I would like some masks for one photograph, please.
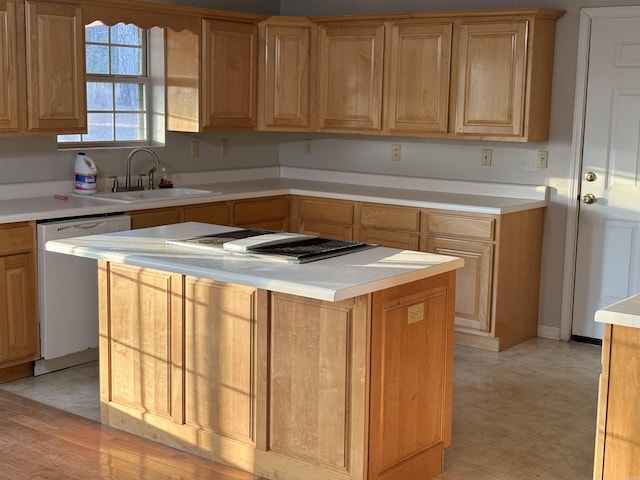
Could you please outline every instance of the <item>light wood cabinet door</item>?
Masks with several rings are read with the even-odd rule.
[[[427,239],[427,252],[464,258],[464,267],[456,271],[456,286],[455,326],[480,332],[491,332],[491,308],[493,265],[493,244],[480,243],[458,240],[432,237]]]
[[[258,36],[257,26],[253,24],[229,21],[209,20],[204,19],[203,25],[202,66],[203,95],[202,102],[203,122],[202,129],[226,128],[253,129],[256,125],[257,58]]]
[[[348,240],[353,240],[354,204],[349,201],[334,200],[318,198],[296,198],[292,203],[292,228],[299,233],[314,235],[329,238]]]
[[[319,43],[318,128],[327,130],[380,131],[381,127],[384,41],[384,25],[326,26],[322,24],[319,28]]]
[[[24,72],[25,65],[23,52],[18,51],[17,13],[18,9],[14,1],[2,0],[0,4],[0,132],[15,132],[20,128],[19,111],[19,95],[18,84],[19,80],[18,71]]]
[[[177,208],[159,208],[142,211],[132,212],[128,213],[131,217],[131,229],[137,229],[172,224],[179,223],[182,219],[181,209]]]
[[[39,339],[37,309],[37,296],[35,264],[35,253],[26,253],[0,257],[0,367],[9,366],[34,360],[39,357]]]
[[[519,136],[524,135],[524,113],[526,92],[525,87],[527,59],[527,33],[528,21],[473,23],[463,23],[459,29],[457,98],[456,111],[456,134],[464,134]]]
[[[390,134],[407,133],[446,133],[448,129],[449,95],[452,23],[401,23],[390,25],[386,56],[388,64],[386,72],[385,111],[384,115],[386,129]]]
[[[261,198],[244,201],[240,201],[234,204],[234,225],[247,228],[260,228],[277,231],[287,231],[289,228],[290,207],[288,198],[282,197],[275,197],[271,198]]]
[[[184,221],[187,222],[191,221],[223,225],[229,225],[232,223],[231,218],[231,204],[225,202],[219,203],[189,206],[184,209]]]
[[[260,130],[312,130],[315,124],[315,102],[311,102],[312,95],[315,94],[315,69],[313,65],[315,58],[315,41],[317,28],[315,24],[303,19],[292,19],[288,21],[283,17],[275,21],[271,20],[260,25],[260,53],[259,106],[258,113]]]
[[[78,133],[86,131],[86,105],[84,27],[82,7],[78,5],[46,3],[26,2],[28,131]]]

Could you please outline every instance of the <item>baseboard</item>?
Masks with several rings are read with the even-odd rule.
[[[537,336],[543,338],[558,340],[560,339],[560,327],[551,327],[542,325],[538,325],[538,331]]]
[[[48,360],[40,359],[35,362],[33,375],[37,376],[73,366],[98,360],[98,349],[94,348],[71,354],[61,357]]]

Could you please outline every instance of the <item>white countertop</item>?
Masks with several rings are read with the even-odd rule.
[[[596,311],[595,316],[595,321],[602,323],[638,328],[640,328],[640,294],[637,294],[607,307]]]
[[[328,301],[338,301],[436,275],[462,267],[465,262],[459,258],[421,252],[378,247],[304,264],[291,264],[240,254],[207,251],[194,248],[174,246],[166,243],[166,239],[180,239],[237,229],[232,227],[191,222],[137,230],[51,241],[45,247],[49,251],[190,275]]]
[[[204,189],[221,194],[179,198],[172,198],[136,203],[119,203],[95,199],[90,196],[82,197],[70,197],[72,182],[52,182],[44,185],[30,184],[23,186],[2,186],[7,195],[0,200],[0,223],[52,219],[105,214],[155,208],[289,194],[302,195],[418,207],[492,214],[503,214],[547,206],[548,187],[521,185],[498,184],[365,174],[292,168],[272,168],[190,174],[183,174],[177,177],[176,185]],[[20,188],[29,196],[17,196]],[[67,199],[54,198],[54,194],[65,195]]]

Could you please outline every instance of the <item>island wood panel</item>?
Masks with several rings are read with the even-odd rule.
[[[252,444],[256,443],[256,406],[258,377],[256,370],[256,335],[257,289],[188,276],[186,280],[185,291],[186,296],[184,365],[185,405],[185,424],[203,430]]]
[[[362,480],[382,477],[370,475],[371,451],[397,466],[392,459],[413,449],[415,454],[401,462],[402,480],[418,480],[441,468],[441,449],[450,442],[453,303],[442,316],[440,289],[453,302],[454,271],[393,288],[397,296],[383,296],[380,302],[387,310],[372,310],[371,302],[378,292],[339,302],[327,302],[159,271],[99,261],[100,299],[101,410],[103,423],[276,480]],[[424,319],[414,343],[409,341],[416,333],[413,321],[411,332],[393,324],[385,348],[376,349],[371,346],[372,325],[383,326],[400,316],[407,319],[407,308],[421,303]],[[390,429],[402,412],[402,425],[417,425],[413,428]],[[401,379],[409,387],[398,392],[392,376]],[[369,407],[369,394],[382,396]],[[416,410],[415,401],[430,407]],[[397,410],[385,407],[397,401]],[[398,339],[404,352],[393,346]],[[373,424],[380,425],[375,436]],[[418,351],[434,348],[433,352]]]
[[[100,320],[100,355],[101,399],[131,414],[180,420],[182,416],[182,375],[183,283],[182,276],[172,273],[120,264],[109,264],[99,261],[99,282],[109,288],[103,289],[99,298]],[[101,413],[103,423],[110,423],[109,410],[102,408]]]
[[[399,480],[432,478],[442,471],[442,450],[451,443],[453,349],[454,321],[454,299],[455,271],[373,293],[371,347],[371,381],[369,479]]]
[[[600,377],[595,455],[594,460],[594,480],[629,479],[640,477],[640,445],[638,441],[640,433],[640,411],[637,407],[640,402],[640,354],[640,329],[626,326],[606,324],[603,338],[602,361],[602,372]]]
[[[366,340],[367,298],[363,297],[332,303],[272,292],[271,298],[269,402],[269,449],[300,460],[322,465],[349,474],[349,478],[364,478],[365,432],[364,416],[366,375],[366,354],[368,346]]]

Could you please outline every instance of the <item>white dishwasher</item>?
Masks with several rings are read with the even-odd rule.
[[[129,230],[131,223],[129,216],[121,214],[46,221],[37,224],[38,262],[38,283],[41,359],[35,362],[34,374],[39,375],[98,359],[98,306],[97,261],[89,259],[45,251],[46,242],[51,240]]]

